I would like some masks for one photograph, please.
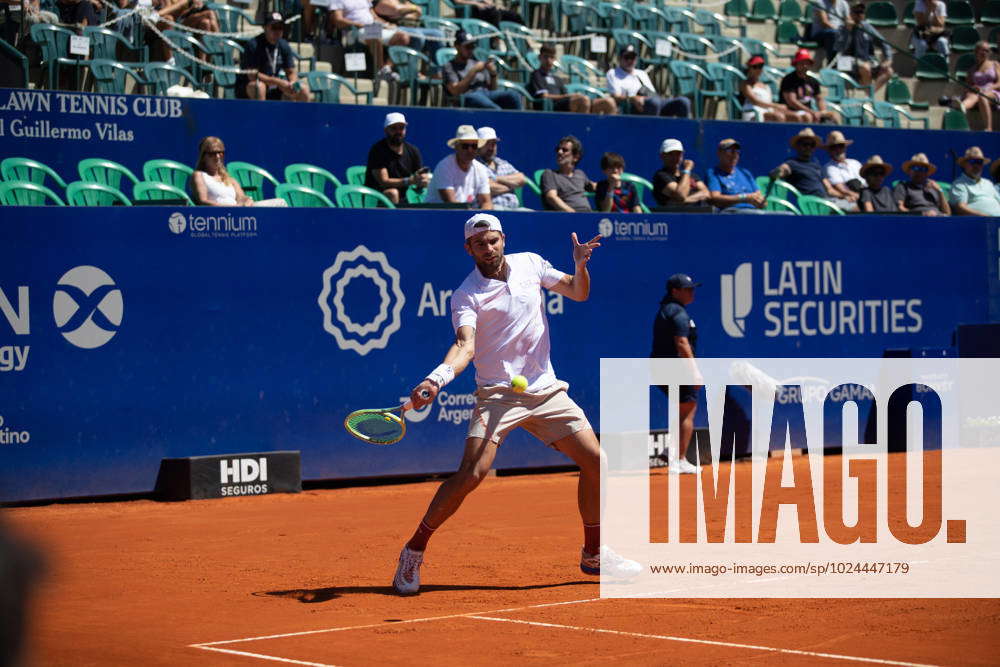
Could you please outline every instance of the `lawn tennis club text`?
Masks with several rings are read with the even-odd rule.
[[[731,542],[769,544],[778,541],[778,508],[795,509],[798,543],[819,543],[820,522],[827,538],[841,545],[878,542],[881,516],[886,516],[888,532],[901,544],[920,545],[937,538],[944,522],[948,542],[966,543],[965,520],[942,520],[942,465],[940,456],[924,456],[920,448],[905,457],[880,458],[848,458],[847,473],[857,490],[857,506],[847,506],[844,491],[847,483],[842,466],[826,466],[818,483],[813,480],[810,465],[785,468],[786,456],[779,455],[785,447],[801,450],[841,447],[844,406],[856,399],[841,397],[871,396],[873,412],[877,407],[873,392],[861,385],[849,383],[832,388],[823,401],[812,404],[823,410],[826,441],[807,443],[803,402],[774,403],[767,449],[779,451],[778,465],[765,465],[763,488],[754,488],[750,477],[736,475],[734,466],[716,479],[714,465],[706,465],[694,485],[697,493],[681,493],[676,512],[680,543],[698,543],[699,531],[708,543],[725,543],[729,527]],[[936,390],[925,385],[915,384],[896,388],[888,398],[886,409],[876,412],[879,420],[887,419],[888,439],[906,439],[906,408],[912,400],[920,400],[923,443],[936,443],[939,449],[942,437],[941,400]],[[915,479],[907,479],[907,458],[914,455],[920,462],[920,511],[908,513],[907,484],[916,485]],[[729,424],[736,424],[738,408],[726,400],[721,423],[709,424],[709,432],[732,432]],[[674,516],[649,502],[653,521],[674,521]],[[878,507],[878,485],[881,479],[887,480],[887,508]],[[817,492],[825,499],[820,521],[814,504]],[[778,385],[776,392],[802,393],[796,385]],[[756,536],[752,513],[756,497],[760,500]],[[700,495],[704,524],[699,520],[698,499]],[[857,516],[853,525],[848,525],[843,516]],[[909,517],[919,514],[920,523],[912,525]],[[784,478],[793,480],[790,486],[783,485]],[[733,514],[729,515],[731,493]]]
[[[443,317],[450,316],[450,307],[449,303],[453,290],[436,290],[431,282],[425,282],[422,289],[418,309],[417,316],[422,318],[426,314],[436,317]],[[544,294],[546,312],[550,315],[559,315],[564,313],[564,300],[562,295],[547,290]]]
[[[260,495],[269,493],[270,489],[267,483],[268,478],[267,457],[262,457],[257,459],[245,458],[226,460],[220,460],[220,480],[222,496]]]
[[[12,90],[1,104],[0,111],[17,112],[86,115],[107,118],[130,117],[147,118],[179,118],[183,113],[182,101],[178,99],[137,96],[112,95],[108,96],[66,92],[32,91]],[[134,132],[111,121],[98,120],[93,123],[93,128],[86,126],[64,126],[42,118],[21,117],[0,119],[0,136],[30,139],[46,139],[88,141],[92,140],[130,142],[135,140]]]

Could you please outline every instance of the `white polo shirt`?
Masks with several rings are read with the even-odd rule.
[[[442,202],[439,190],[450,189],[454,192],[455,201],[462,203],[476,203],[478,194],[490,194],[490,172],[479,160],[473,159],[468,170],[464,171],[459,167],[455,155],[451,154],[440,161],[435,168],[429,185],[426,202],[433,203]]]
[[[476,266],[452,296],[452,321],[456,332],[460,326],[470,326],[476,329],[475,355],[476,379],[477,386],[508,385],[514,376],[523,375],[528,381],[527,392],[541,391],[557,381],[550,359],[550,343],[542,287],[549,288],[559,282],[565,274],[553,268],[549,262],[535,253],[516,253],[504,256],[510,271],[507,282],[484,278]]]
[[[853,158],[846,158],[841,162],[837,162],[832,160],[826,163],[823,168],[825,177],[833,184],[844,184],[853,179],[863,180],[860,175],[861,163]]]

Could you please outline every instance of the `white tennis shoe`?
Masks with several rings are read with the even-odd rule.
[[[400,553],[398,566],[393,581],[393,587],[398,594],[405,595],[413,595],[418,593],[420,585],[419,569],[423,560],[423,552],[412,550],[405,546]]]
[[[580,568],[585,574],[602,575],[615,578],[626,579],[634,578],[642,572],[643,568],[638,562],[622,557],[609,547],[605,545],[600,547],[598,554],[591,555],[582,550]]]
[[[699,474],[701,467],[690,463],[690,462],[685,459],[681,459],[681,460],[670,463],[668,467],[668,472],[671,474]]]

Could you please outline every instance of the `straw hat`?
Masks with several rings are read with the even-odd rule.
[[[821,145],[820,138],[815,134],[811,128],[807,127],[791,138],[789,143],[792,148],[796,148],[797,144],[806,139],[812,140],[817,146]]]
[[[865,177],[867,172],[875,168],[880,168],[884,170],[884,176],[887,176],[893,169],[893,165],[890,164],[883,161],[879,155],[874,155],[869,157],[865,164],[861,167],[859,174],[863,177]]]
[[[911,159],[903,163],[902,169],[905,173],[909,173],[910,169],[915,165],[925,165],[928,169],[928,177],[936,173],[937,167],[930,162],[924,153],[918,153],[913,155]]]
[[[821,148],[827,149],[835,145],[844,145],[848,146],[854,143],[854,140],[847,140],[842,132],[835,130],[829,133],[827,137],[826,142]]]
[[[957,162],[963,167],[965,167],[968,160],[971,159],[983,159],[983,169],[989,166],[992,161],[991,159],[985,157],[979,146],[974,146],[967,149],[963,157],[958,158]]]
[[[457,128],[455,137],[447,141],[448,147],[453,148],[457,142],[476,141],[478,147],[482,147],[486,143],[484,140],[480,139],[476,130],[472,125],[461,125]]]

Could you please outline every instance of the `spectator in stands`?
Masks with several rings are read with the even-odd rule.
[[[916,0],[914,11],[915,26],[911,38],[911,45],[914,51],[914,56],[919,59],[931,47],[947,59],[950,53],[950,45],[948,39],[950,32],[946,27],[947,10],[945,2],[941,0]]]
[[[629,213],[642,211],[635,186],[631,183],[622,179],[625,167],[625,160],[620,154],[612,152],[605,152],[601,160],[601,168],[606,178],[596,183],[596,201],[598,210],[604,212],[616,212]]]
[[[420,6],[406,0],[378,0],[374,4],[373,11],[379,16],[392,23],[399,23],[404,20],[410,21],[418,23],[422,17],[423,11]]]
[[[861,163],[855,159],[847,158],[847,147],[852,144],[854,140],[847,140],[841,131],[830,131],[827,137],[826,142],[822,147],[831,157],[830,161],[823,165],[823,173],[830,186],[829,190],[835,203],[845,211],[857,211],[861,191],[865,185],[860,174]]]
[[[191,178],[191,187],[194,204],[206,206],[253,206],[253,200],[245,194],[240,185],[227,171],[224,163],[225,147],[221,139],[212,135],[202,139],[199,145],[199,156]]]
[[[796,155],[779,165],[769,173],[772,179],[784,179],[803,194],[825,198],[844,210],[856,210],[856,204],[842,199],[839,192],[833,188],[814,152],[819,145],[819,139],[810,128],[804,128],[789,141]]]
[[[1000,195],[992,182],[983,176],[983,171],[991,162],[977,145],[966,150],[965,155],[957,160],[964,173],[953,182],[950,196],[953,213],[961,215],[1000,217]]]
[[[573,135],[561,137],[556,147],[557,170],[547,169],[543,172],[541,179],[542,198],[545,210],[572,212],[588,212],[592,210],[585,192],[595,192],[596,186],[577,165],[583,155],[582,143]]]
[[[377,39],[368,40],[367,45],[369,52],[372,56],[375,75],[373,84],[375,96],[379,91],[382,81],[392,82],[398,80],[398,74],[393,69],[391,63],[386,63],[384,47],[393,46],[409,46],[417,50],[424,50],[430,58],[442,44],[439,40],[443,33],[439,30],[410,27],[402,28],[391,21],[375,13],[370,0],[332,0],[329,9],[329,21],[332,28],[350,30],[354,28],[362,32],[367,25],[381,24],[381,36]]]
[[[792,60],[792,64],[795,69],[784,76],[780,84],[780,93],[782,102],[792,111],[804,112],[799,115],[802,122],[813,122],[818,123],[827,122],[840,123],[839,113],[827,109],[825,99],[819,81],[808,72],[813,63],[813,57],[807,49],[799,49]]]
[[[406,141],[407,123],[405,116],[397,111],[386,114],[384,121],[384,137],[373,145],[369,151],[366,165],[365,186],[381,191],[395,204],[405,201],[405,192],[410,185],[420,190],[427,187],[431,179],[430,170],[423,165],[421,153],[417,147]]]
[[[219,25],[217,16],[214,11],[206,6],[205,0],[180,0],[179,2],[171,4],[171,8],[178,7],[175,13],[174,21],[188,27],[205,32],[219,32]],[[158,12],[163,18],[164,12]]]
[[[606,77],[609,91],[615,100],[620,103],[626,103],[632,112],[646,115],[679,117],[686,118],[691,116],[691,102],[685,97],[665,97],[657,94],[654,86],[645,70],[637,68],[638,54],[634,46],[628,43],[619,52],[619,66],[608,70]]]
[[[998,194],[1000,194],[1000,160],[995,160],[990,172]]]
[[[891,65],[892,51],[888,43],[875,28],[865,18],[866,9],[864,2],[857,2],[851,6],[850,19],[842,24],[838,32],[834,47],[838,55],[853,57],[852,73],[862,85],[874,84],[874,89],[878,90],[887,82],[894,73]],[[877,58],[875,52],[877,47],[882,53],[881,59]]]
[[[219,32],[219,26],[216,14],[206,6],[204,0],[152,0],[152,7],[156,10],[156,14],[160,19],[155,26],[160,30],[177,29],[177,24],[209,32]],[[175,64],[171,46],[150,30],[146,34],[146,42],[150,45],[153,59]]]
[[[475,159],[478,151],[484,143],[478,136],[474,127],[470,125],[462,125],[457,128],[455,137],[447,141],[447,145],[455,152],[440,161],[435,167],[426,202],[435,203],[463,203],[473,205],[469,207],[489,210],[493,208],[490,192],[490,172],[482,163]]]
[[[521,15],[510,9],[506,9],[498,7],[493,0],[453,0],[457,8],[466,6],[470,7],[471,18],[479,19],[499,28],[500,21],[514,22],[524,25],[525,21]]]
[[[0,17],[0,38],[12,45],[18,44],[18,35],[21,30],[22,17],[20,10],[23,0],[7,0],[3,5],[3,11]],[[39,23],[55,24],[60,22],[59,16],[54,12],[41,9],[40,0],[24,0],[24,12],[23,21],[25,25],[23,29],[26,33],[32,25]]]
[[[509,162],[497,156],[499,140],[495,131],[492,127],[482,127],[477,130],[477,135],[482,144],[477,152],[477,160],[488,169],[490,177],[490,192],[494,209],[516,210],[522,207],[515,191],[518,188],[523,187],[527,179],[524,174],[520,172]]]
[[[898,207],[892,190],[884,181],[893,168],[891,164],[885,163],[879,155],[873,155],[860,169],[860,176],[866,180],[867,187],[860,192],[860,211],[871,213],[893,213],[898,212]]]
[[[898,182],[893,193],[899,210],[903,212],[909,212],[927,216],[950,215],[950,207],[946,198],[937,183],[930,178],[936,171],[936,166],[932,164],[924,153],[917,153],[902,165],[902,169],[908,176],[910,180]]]
[[[765,196],[761,193],[753,176],[747,169],[737,166],[740,158],[741,146],[734,138],[721,140],[717,148],[718,165],[707,170],[707,186],[710,193],[709,203],[724,211],[741,212],[765,207]]]
[[[659,154],[663,167],[655,173],[652,179],[653,197],[659,206],[703,203],[709,196],[709,189],[693,172],[694,164],[693,160],[684,158],[683,144],[678,139],[668,138],[661,143]]]
[[[617,113],[617,105],[611,97],[607,96],[591,100],[587,95],[576,93],[571,94],[566,91],[565,81],[552,71],[556,56],[556,48],[551,44],[543,44],[539,51],[539,68],[532,73],[528,86],[528,91],[534,96],[553,100],[553,108],[557,111],[567,111],[583,113],[613,114]]]
[[[754,55],[748,60],[745,72],[746,78],[740,82],[739,91],[739,98],[742,103],[742,120],[749,121],[793,122],[797,120],[804,120],[807,114],[811,119],[811,112],[790,110],[785,104],[773,102],[771,86],[761,80],[765,59],[758,55]]]
[[[236,90],[238,97],[259,100],[279,100],[307,102],[313,98],[307,82],[298,78],[295,58],[289,43],[283,38],[284,20],[280,13],[274,12],[267,17],[264,32],[249,43],[241,58],[241,69],[255,71],[247,75],[240,75],[237,81]],[[285,73],[284,79],[280,75],[281,71]]]
[[[813,4],[813,17],[810,34],[808,38],[819,43],[824,50],[827,62],[831,61],[836,54],[835,43],[838,32],[848,17],[849,13],[849,6],[846,0],[822,0]]]
[[[444,67],[444,80],[446,89],[449,95],[460,98],[465,107],[493,109],[509,109],[520,110],[522,106],[522,98],[516,93],[506,89],[497,89],[497,73],[495,61],[492,57],[485,61],[477,61],[473,54],[477,40],[463,30],[459,30],[455,37],[456,57]]]
[[[56,6],[58,11],[59,22],[63,24],[81,26],[94,26],[100,24],[96,11],[102,8],[101,2],[91,2],[91,0],[57,0]]]
[[[966,82],[971,88],[962,98],[956,97],[952,98],[952,107],[967,113],[977,106],[985,124],[985,131],[992,131],[992,120],[994,108],[1000,107],[1000,64],[991,57],[991,50],[988,42],[980,41],[974,47],[974,61],[966,76]]]

